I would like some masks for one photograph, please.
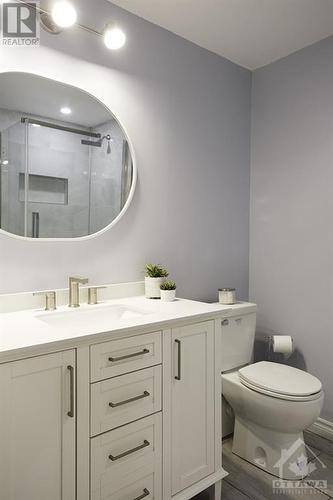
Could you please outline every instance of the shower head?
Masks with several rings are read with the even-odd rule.
[[[111,147],[110,140],[111,142],[111,137],[109,134],[105,136],[106,140],[108,141],[107,148],[107,154],[110,154],[111,152]]]
[[[105,139],[108,141],[107,148],[107,154],[110,154],[111,152],[111,146],[110,141],[111,143],[111,138],[110,134],[108,134],[104,136],[96,141],[86,140],[85,139],[81,140],[81,144],[86,145],[98,147],[101,147],[102,145],[103,140]]]
[[[106,139],[108,143],[107,146],[107,154],[110,154],[111,152],[111,146],[110,141],[111,143],[111,138],[110,134],[108,134],[104,136],[100,139],[100,145],[102,145],[103,140]]]

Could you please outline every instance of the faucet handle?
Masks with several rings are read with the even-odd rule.
[[[101,285],[103,286],[92,286],[88,288],[88,304],[91,305],[95,305],[98,303],[97,290],[106,288],[108,287]]]
[[[69,282],[72,283],[87,284],[89,280],[87,279],[89,278],[77,277],[69,277]]]
[[[42,291],[40,292],[35,292],[34,291],[33,296],[45,296],[45,310],[48,311],[55,310],[56,308],[56,292],[54,291]]]

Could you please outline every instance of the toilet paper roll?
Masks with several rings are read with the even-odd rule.
[[[293,351],[293,343],[292,338],[291,336],[275,335],[272,338],[272,349],[274,353],[291,354]]]

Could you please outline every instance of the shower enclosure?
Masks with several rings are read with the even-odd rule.
[[[13,234],[36,238],[73,238],[92,234],[107,226],[120,212],[127,199],[132,182],[133,169],[132,160],[128,144],[123,132],[116,120],[112,118],[108,121],[93,128],[87,128],[37,117],[25,115],[12,111],[0,110],[0,228]]]

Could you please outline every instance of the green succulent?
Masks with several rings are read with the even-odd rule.
[[[160,289],[163,290],[176,290],[176,283],[174,281],[170,280],[166,280],[160,285]]]
[[[149,277],[153,278],[166,277],[169,275],[168,270],[161,266],[161,265],[148,263],[145,267],[146,272],[146,276]]]

